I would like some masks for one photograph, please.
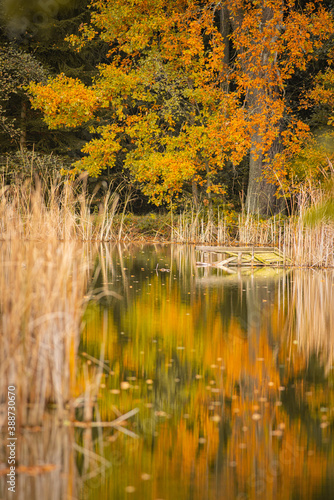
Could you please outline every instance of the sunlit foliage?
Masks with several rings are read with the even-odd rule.
[[[308,3],[302,10],[292,1],[251,2],[239,1],[220,3],[192,1],[149,0],[144,2],[93,0],[91,24],[83,27],[81,36],[70,35],[69,41],[78,48],[97,35],[110,44],[110,64],[100,65],[99,74],[90,90],[78,82],[74,84],[60,76],[46,86],[32,86],[34,108],[41,108],[50,127],[75,126],[93,116],[97,108],[108,108],[107,121],[95,130],[99,137],[86,145],[84,151],[89,156],[75,165],[76,169],[85,169],[97,176],[102,168],[114,165],[116,156],[121,149],[126,153],[124,165],[141,185],[144,193],[157,204],[182,190],[185,181],[204,188],[207,194],[225,192],[218,175],[228,161],[237,166],[249,150],[254,159],[261,157],[264,166],[261,171],[272,182],[282,181],[286,174],[286,159],[299,152],[309,128],[293,116],[285,97],[286,86],[296,70],[303,71],[333,30],[332,19],[321,3]],[[221,8],[228,8],[230,35],[223,37],[219,14]],[[273,155],[274,145],[280,139],[284,147]],[[230,45],[233,51],[233,58],[226,56]]]

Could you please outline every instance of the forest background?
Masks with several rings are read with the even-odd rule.
[[[56,0],[44,1],[8,0],[1,3],[0,68],[2,85],[0,91],[0,142],[1,166],[7,184],[31,176],[32,157],[35,169],[61,172],[69,179],[84,178],[87,191],[95,197],[90,210],[98,210],[107,191],[112,188],[128,211],[141,214],[202,207],[230,214],[242,212],[268,218],[276,214],[291,215],[297,210],[302,198],[312,202],[314,190],[327,192],[325,212],[330,218],[333,200],[334,48],[333,2],[328,0],[311,2],[244,0],[225,1],[169,0]]]

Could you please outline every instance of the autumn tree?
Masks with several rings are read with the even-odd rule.
[[[220,182],[220,173],[229,163],[236,167],[249,154],[249,182],[247,196],[247,208],[249,212],[265,215],[275,210],[276,185],[283,186],[286,173],[286,160],[298,152],[309,128],[293,114],[286,97],[286,87],[296,70],[304,71],[317,50],[333,31],[332,18],[321,2],[305,4],[303,8],[294,1],[228,0],[218,2],[191,0],[93,0],[91,22],[82,27],[81,35],[68,38],[78,49],[97,36],[110,45],[110,62],[99,66],[99,74],[92,86],[87,87],[79,81],[61,75],[44,86],[37,84],[31,86],[33,107],[41,108],[50,127],[74,126],[89,121],[102,109],[106,112],[100,126],[91,129],[97,136],[84,146],[85,157],[74,168],[84,169],[96,176],[104,167],[114,165],[118,154],[123,154],[124,165],[152,201],[159,204],[181,191],[186,183],[192,186],[194,197],[199,189],[204,190],[209,201],[213,193],[223,194],[225,188]]]

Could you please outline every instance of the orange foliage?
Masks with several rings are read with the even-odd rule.
[[[116,125],[111,134],[107,131],[96,143],[85,146],[85,152],[92,156],[92,160],[84,160],[81,167],[96,175],[108,165],[113,166],[117,152],[124,137],[130,138],[133,146],[127,150],[125,166],[142,185],[145,192],[156,205],[181,190],[184,182],[193,181],[199,175],[208,192],[224,190],[219,184],[215,188],[215,177],[229,159],[237,166],[252,146],[254,154],[262,154],[272,180],[282,179],[286,172],[286,159],[297,152],[305,137],[306,125],[297,123],[293,130],[293,138],[288,128],[282,140],[289,138],[285,153],[273,158],[271,152],[272,145],[280,137],[283,117],[293,124],[294,119],[285,97],[286,85],[297,69],[304,70],[311,59],[316,57],[315,52],[333,32],[332,18],[320,1],[316,3],[309,2],[302,11],[294,1],[283,2],[279,0],[249,2],[245,0],[226,0],[224,4],[228,11],[232,32],[228,38],[222,36],[218,20],[218,5],[208,0],[147,0],[143,1],[123,0],[93,0],[91,24],[82,27],[81,37],[71,36],[69,40],[78,47],[96,35],[98,29],[102,39],[111,45],[110,64],[101,66],[99,76],[89,89],[76,81],[60,76],[45,87],[38,85],[31,86],[34,106],[41,108],[50,127],[75,126],[89,119],[98,107],[108,108],[109,122]],[[227,48],[232,43],[236,54],[229,64],[224,62]]]

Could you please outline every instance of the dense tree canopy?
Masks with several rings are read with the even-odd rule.
[[[75,166],[76,170],[84,169],[97,176],[103,168],[114,166],[117,157],[122,156],[124,167],[141,186],[144,193],[158,205],[189,185],[195,198],[199,190],[204,191],[208,201],[214,193],[225,193],[221,173],[230,165],[235,170],[245,158],[249,158],[249,175],[247,207],[250,212],[269,213],[274,209],[276,186],[285,187],[289,173],[287,167],[291,158],[299,152],[308,134],[308,126],[292,109],[286,89],[296,73],[306,71],[311,61],[317,58],[322,45],[334,34],[332,17],[321,1],[301,4],[293,1],[265,1],[227,0],[218,2],[191,0],[97,0],[92,2],[91,22],[81,26],[81,36],[71,35],[68,39],[78,50],[97,37],[110,45],[109,62],[99,65],[99,73],[92,85],[85,85],[80,81],[61,74],[44,85],[37,83],[31,86],[33,107],[42,109],[49,127],[75,127],[84,122],[91,126],[92,139],[82,148],[85,155]]]

